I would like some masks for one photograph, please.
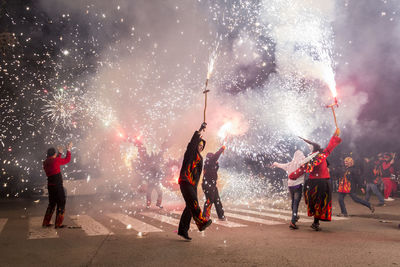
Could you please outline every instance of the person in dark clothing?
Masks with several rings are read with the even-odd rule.
[[[219,220],[225,220],[224,211],[222,205],[217,187],[218,172],[219,166],[218,160],[221,155],[225,150],[225,146],[223,146],[215,153],[208,153],[206,156],[206,160],[204,166],[204,174],[203,178],[202,187],[204,193],[206,197],[206,201],[204,204],[203,213],[203,217],[210,218],[211,208],[214,203]]]
[[[348,215],[344,201],[345,195],[349,194],[353,201],[369,208],[373,214],[374,208],[368,201],[358,198],[356,194],[357,185],[361,185],[360,178],[359,174],[355,168],[353,159],[350,157],[345,157],[344,162],[346,169],[344,175],[340,178],[338,191],[339,195],[339,203],[341,210],[341,214],[337,215],[347,217]]]
[[[206,128],[206,123],[203,123],[198,131],[193,134],[192,138],[187,147],[184,157],[178,182],[180,186],[180,189],[186,204],[186,206],[181,216],[178,231],[178,235],[188,240],[192,240],[188,235],[188,231],[190,227],[190,223],[192,216],[200,232],[204,230],[212,223],[212,220],[208,220],[203,217],[197,196],[197,188],[202,170],[203,166],[203,160],[201,153],[205,146],[205,141],[201,137],[201,132]]]
[[[48,182],[49,204],[46,211],[43,221],[42,226],[47,227],[51,226],[50,222],[55,209],[57,205],[55,228],[62,228],[66,226],[62,224],[64,217],[66,200],[62,177],[61,173],[60,166],[69,163],[71,159],[71,154],[70,150],[72,147],[72,143],[67,144],[67,153],[65,158],[61,158],[61,154],[63,153],[63,148],[58,146],[58,155],[55,148],[49,148],[47,151],[47,157],[45,161],[43,161],[43,167],[48,178]]]
[[[370,193],[371,191],[378,197],[379,201],[378,207],[379,206],[384,206],[384,198],[377,186],[378,180],[378,178],[375,173],[376,173],[375,168],[375,164],[372,159],[366,158],[364,158],[363,176],[366,186],[366,193],[365,200],[369,202],[370,197]]]

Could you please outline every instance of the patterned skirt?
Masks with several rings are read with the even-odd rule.
[[[331,186],[330,179],[308,179],[305,183],[304,197],[308,212],[308,216],[312,216],[323,221],[331,221],[332,207],[332,190]]]

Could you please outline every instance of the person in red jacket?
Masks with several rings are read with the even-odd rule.
[[[51,226],[50,222],[55,209],[57,205],[55,228],[62,228],[66,226],[62,224],[64,218],[66,198],[65,193],[63,186],[63,182],[61,173],[60,166],[69,163],[71,159],[71,154],[70,150],[72,147],[72,143],[67,144],[67,153],[65,158],[61,158],[61,154],[63,153],[63,148],[58,146],[58,154],[55,148],[49,148],[47,151],[47,157],[45,161],[43,161],[43,167],[48,178],[48,182],[49,204],[46,211],[43,221],[42,226],[47,227]]]
[[[394,199],[390,197],[391,193],[395,190],[395,185],[392,179],[392,175],[393,176],[395,172],[394,167],[395,154],[393,153],[384,153],[383,158],[380,165],[381,170],[382,180],[384,184],[384,195],[385,201],[393,201]]]
[[[330,180],[329,182],[330,176],[326,159],[337,145],[341,142],[340,136],[340,130],[337,128],[328,145],[323,151],[318,144],[304,140],[314,147],[312,153],[319,152],[313,159],[289,175],[289,179],[296,179],[305,173],[309,173],[309,179],[306,181],[304,195],[308,212],[308,216],[314,216],[314,222],[310,227],[316,231],[320,231],[320,221],[331,221],[332,207],[332,190]]]

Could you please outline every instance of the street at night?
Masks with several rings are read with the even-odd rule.
[[[0,0],[0,266],[395,266],[400,265],[400,63],[400,4],[398,0],[34,0]]]
[[[353,203],[347,206],[352,215],[347,218],[334,217],[332,222],[322,224],[323,230],[317,233],[310,228],[311,220],[302,213],[298,224],[301,229],[294,231],[289,230],[287,223],[290,213],[284,206],[289,203],[281,202],[282,208],[271,208],[269,203],[255,203],[247,205],[226,205],[227,221],[217,221],[204,232],[198,232],[193,223],[190,235],[194,239],[190,242],[186,242],[176,234],[179,217],[183,202],[170,205],[161,210],[155,207],[147,210],[144,206],[131,209],[132,205],[119,203],[101,206],[105,209],[100,212],[93,198],[81,197],[70,198],[70,205],[77,207],[70,211],[66,223],[72,227],[80,226],[83,228],[45,229],[34,225],[36,218],[41,223],[44,204],[24,201],[1,203],[0,220],[8,219],[0,234],[0,248],[2,252],[2,266],[177,266],[187,266],[199,264],[206,266],[336,266],[342,260],[344,266],[396,266],[399,262],[400,239],[397,226],[400,221],[398,213],[400,206],[396,203],[377,209],[374,215]],[[121,212],[121,205],[127,210],[131,210],[132,214]],[[301,202],[301,209],[305,208]]]

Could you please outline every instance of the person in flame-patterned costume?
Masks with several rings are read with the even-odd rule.
[[[188,231],[190,227],[190,223],[192,216],[200,232],[204,230],[213,222],[211,220],[207,220],[202,214],[197,195],[197,188],[202,170],[203,166],[203,159],[201,155],[206,143],[201,137],[201,132],[206,128],[206,123],[203,123],[198,131],[193,134],[192,138],[187,147],[184,157],[178,182],[180,186],[180,189],[186,204],[186,206],[181,216],[178,231],[178,235],[188,240],[192,240],[188,235]]]
[[[339,185],[338,189],[339,197],[339,202],[341,210],[341,214],[338,215],[346,217],[348,216],[346,208],[344,201],[345,195],[349,194],[353,201],[369,208],[374,213],[374,208],[368,201],[358,198],[356,194],[357,185],[361,186],[363,181],[360,181],[360,175],[356,170],[354,166],[354,160],[350,157],[346,157],[344,160],[345,167],[345,171],[343,175],[339,180]]]
[[[316,231],[320,231],[320,221],[331,221],[332,207],[332,188],[329,180],[330,176],[328,168],[327,160],[326,160],[333,150],[341,141],[339,135],[341,131],[337,128],[328,145],[323,151],[318,144],[302,139],[312,146],[312,151],[315,156],[308,162],[289,175],[289,179],[296,179],[305,173],[309,173],[309,179],[306,181],[304,195],[308,211],[308,216],[314,216],[314,222],[310,227]]]

